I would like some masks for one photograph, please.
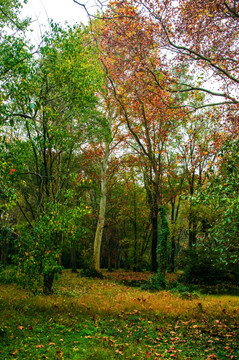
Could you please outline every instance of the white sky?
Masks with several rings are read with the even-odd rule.
[[[66,22],[71,25],[82,22],[85,24],[88,22],[86,13],[83,7],[80,6],[73,2],[73,0],[28,0],[27,4],[23,6],[22,12],[22,17],[31,17],[32,21],[31,28],[33,30],[30,36],[34,45],[40,44],[41,33],[49,29],[48,19],[51,19],[55,22],[63,24]],[[95,13],[96,8],[94,5],[94,0],[79,0],[80,3],[84,3],[90,11],[91,13]]]

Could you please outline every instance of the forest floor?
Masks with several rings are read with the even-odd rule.
[[[203,295],[187,297],[169,291],[151,292],[127,285],[121,282],[135,280],[140,281],[151,274],[118,272],[106,273],[104,279],[92,279],[84,278],[65,270],[54,286],[54,294],[47,296],[38,295],[34,296],[13,284],[0,284],[0,359],[45,359],[84,360],[88,359],[99,360],[124,359],[177,359],[182,360],[239,359],[239,343],[238,339],[239,319],[239,297],[230,295]]]

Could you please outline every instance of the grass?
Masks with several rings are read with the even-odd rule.
[[[60,279],[56,282],[54,294],[50,296],[34,296],[12,284],[0,284],[0,359],[50,359],[80,360],[91,359],[97,360],[126,359],[195,359],[239,359],[238,334],[238,312],[239,298],[235,296],[202,295],[198,298],[183,298],[178,295],[165,291],[152,293],[120,284],[116,282],[117,276],[123,278],[123,273],[115,273],[107,278],[100,280],[82,278],[65,270]],[[140,276],[128,272],[125,277],[136,277],[140,281]]]

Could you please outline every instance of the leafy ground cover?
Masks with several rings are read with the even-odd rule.
[[[82,278],[65,270],[61,277],[56,283],[53,296],[34,296],[12,284],[0,284],[0,359],[51,359],[79,360],[92,359],[96,360],[127,359],[221,359],[239,359],[238,334],[238,311],[239,299],[235,296],[228,296],[202,295],[198,298],[182,298],[180,295],[165,291],[157,292],[150,292],[137,288],[129,287],[115,282],[115,278],[123,275],[115,274],[103,279],[90,279]],[[127,276],[136,277],[141,275],[129,274]]]

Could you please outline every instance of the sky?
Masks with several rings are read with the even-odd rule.
[[[29,35],[35,45],[40,44],[41,33],[49,29],[48,19],[51,19],[55,22],[63,24],[67,22],[71,25],[83,22],[85,25],[87,22],[87,15],[83,7],[79,6],[72,0],[28,0],[28,3],[24,5],[21,14],[22,17],[31,17],[32,21],[31,27],[32,31],[30,35]],[[94,0],[79,0],[80,3],[84,3],[92,14],[96,9],[94,4]]]

